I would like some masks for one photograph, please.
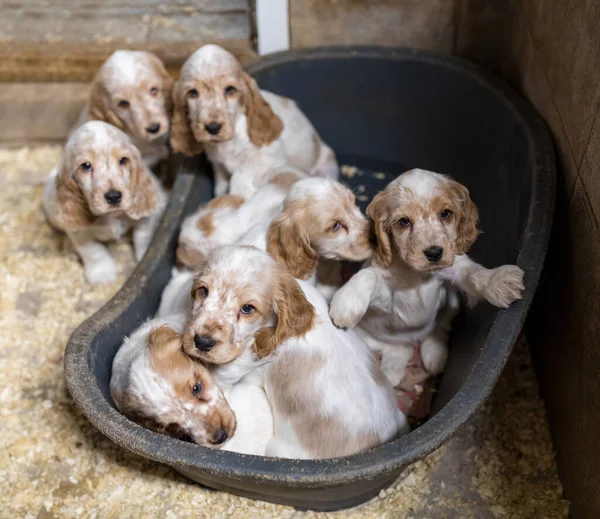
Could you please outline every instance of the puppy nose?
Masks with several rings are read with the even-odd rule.
[[[160,130],[160,124],[158,123],[154,123],[152,124],[146,128],[146,130],[148,133],[155,134],[159,132]]]
[[[208,336],[201,336],[195,333],[194,337],[194,341],[196,348],[204,352],[208,352],[213,348],[216,342],[212,337]]]
[[[215,445],[216,444],[220,444],[224,443],[227,439],[228,437],[227,432],[223,429],[221,429],[217,434],[217,435],[214,440]]]
[[[207,130],[209,134],[213,135],[217,135],[221,129],[222,128],[222,124],[214,122],[205,125],[205,129]]]
[[[443,253],[443,247],[433,246],[423,251],[423,252],[427,259],[431,262],[435,262],[439,261],[442,257]]]
[[[114,190],[109,190],[109,191],[105,193],[104,197],[109,204],[114,205],[118,204],[120,202],[122,198],[122,194],[120,191]]]

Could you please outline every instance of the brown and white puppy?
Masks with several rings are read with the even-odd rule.
[[[134,421],[154,431],[180,439],[211,447],[219,447],[235,434],[236,419],[222,392],[207,368],[185,355],[182,349],[182,337],[177,331],[183,328],[186,316],[182,314],[145,323],[127,338],[115,356],[110,385],[112,398],[121,412]]]
[[[142,159],[138,150],[121,130],[104,122],[92,121],[83,125],[71,136],[66,145],[58,169],[53,170],[46,183],[44,198],[44,209],[51,225],[67,233],[84,264],[86,277],[90,283],[108,283],[116,278],[116,266],[105,246],[100,243],[118,239],[133,229],[133,243],[136,260],[140,260],[147,250],[166,203],[166,196],[159,182]]]
[[[382,368],[395,387],[402,381],[405,366],[411,357],[414,343],[420,343],[423,365],[430,374],[438,374],[444,369],[448,353],[447,341],[452,321],[459,308],[457,289],[466,293],[472,302],[482,299],[504,309],[520,297],[523,289],[523,271],[515,265],[506,265],[490,270],[475,263],[466,254],[477,237],[478,213],[466,187],[443,175],[415,168],[401,175],[376,196],[368,207],[367,214],[372,221],[377,240],[373,258],[334,295],[329,315],[337,326],[355,329],[373,350],[382,355]]]
[[[171,140],[173,149],[187,155],[196,155],[204,149],[213,166],[215,177],[215,194],[219,196],[228,193],[246,198],[267,181],[273,168],[289,165],[317,176],[337,178],[338,166],[334,153],[320,138],[313,126],[292,100],[259,89],[254,79],[243,71],[239,62],[227,51],[216,45],[205,45],[196,51],[183,65],[180,78],[175,85],[173,94],[174,106]]]
[[[228,246],[213,251],[194,277],[192,293],[193,305],[183,339],[183,348],[187,355],[213,366],[212,371],[220,387],[229,387],[258,370],[263,374],[263,384],[273,412],[274,433],[266,448],[266,455],[293,458],[329,458],[353,454],[386,442],[407,431],[406,419],[398,409],[394,392],[367,346],[356,334],[337,329],[329,319],[327,303],[313,286],[295,278],[265,252],[252,247]]]
[[[90,98],[82,113],[77,127],[90,120],[100,120],[111,124],[128,134],[134,144],[139,150],[145,162],[151,167],[167,157],[169,152],[168,146],[172,101],[173,80],[160,59],[152,53],[141,51],[119,50],[111,55],[99,70],[92,84]]]

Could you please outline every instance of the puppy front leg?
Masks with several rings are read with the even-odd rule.
[[[230,186],[230,176],[224,166],[219,163],[212,163],[214,178],[214,185],[215,197],[218,197],[227,194]]]
[[[229,194],[234,195],[238,195],[245,199],[250,198],[259,187],[255,184],[252,179],[257,177],[249,171],[243,173],[239,172],[233,173],[231,177]]]
[[[488,269],[478,264],[465,255],[456,256],[454,263],[451,267],[442,270],[439,274],[442,278],[450,281],[467,294],[471,305],[484,298],[491,304],[500,308],[506,308],[516,300],[521,299],[524,288],[523,279],[524,271],[515,265],[505,265],[492,269]]]
[[[352,328],[360,322],[366,313],[379,287],[378,276],[375,270],[371,266],[361,270],[357,273],[344,285],[335,293],[331,302],[330,309],[330,316],[334,324],[341,328]]]
[[[117,276],[117,270],[115,262],[106,247],[100,243],[90,239],[85,234],[73,233],[68,233],[69,237],[76,251],[80,257],[83,263],[85,271],[85,276],[88,282],[94,284],[103,284],[113,282]]]
[[[139,262],[143,257],[148,249],[154,235],[155,230],[160,220],[160,213],[143,218],[136,222],[132,235],[135,259]]]

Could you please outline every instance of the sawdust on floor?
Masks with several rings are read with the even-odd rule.
[[[32,149],[0,150],[0,309],[0,375],[3,382],[0,392],[0,517],[33,517],[121,518],[138,516],[146,518],[206,517],[212,519],[227,517],[265,518],[269,517],[410,518],[414,519],[567,518],[567,507],[557,475],[544,409],[537,390],[525,341],[520,341],[490,401],[463,430],[439,450],[406,470],[393,487],[381,493],[377,498],[357,508],[341,512],[325,514],[297,512],[291,508],[255,501],[203,488],[166,468],[122,450],[98,433],[77,410],[66,391],[62,366],[65,343],[76,326],[100,307],[117,290],[133,267],[131,248],[126,242],[110,246],[121,269],[118,281],[104,287],[86,285],[81,264],[64,246],[64,237],[52,230],[45,222],[41,206],[43,183],[50,169],[57,163],[60,150],[55,147],[41,147]]]

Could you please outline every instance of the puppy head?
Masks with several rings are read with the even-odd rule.
[[[159,192],[158,184],[143,161],[138,150],[123,132],[111,125],[100,121],[90,121],[81,126],[69,139],[62,156],[57,179],[57,196],[64,225],[68,228],[83,227],[93,222],[96,217],[113,213],[124,213],[135,220],[152,213],[158,204]]]
[[[283,128],[281,121],[262,97],[255,81],[245,73],[233,55],[216,45],[205,45],[196,51],[183,65],[180,80],[176,83],[174,91],[174,107],[173,128],[171,143],[174,149],[188,155],[193,155],[201,151],[200,143],[229,141],[234,137],[239,116],[244,113],[247,117],[247,130],[250,140],[258,147],[275,140],[280,134]]]
[[[189,355],[211,364],[224,364],[232,361],[251,348],[260,358],[269,355],[276,347],[290,338],[304,336],[312,327],[315,316],[314,308],[307,300],[294,278],[264,252],[252,247],[226,246],[213,251],[203,266],[195,275],[192,290],[193,305],[188,325],[184,334],[184,351]]]
[[[153,329],[148,336],[148,351],[132,364],[129,386],[124,399],[122,412],[135,421],[155,431],[169,435],[185,441],[191,441],[201,445],[219,447],[234,434],[236,424],[235,417],[220,389],[217,385],[208,369],[185,355],[182,348],[182,336],[167,326]]]
[[[149,52],[120,50],[113,53],[99,70],[92,87],[90,105],[90,117],[113,124],[127,133],[146,142],[152,142],[168,134],[172,107],[172,92],[173,80],[160,59]]]
[[[456,254],[465,254],[479,235],[477,229],[478,213],[475,204],[471,201],[468,190],[461,184],[442,175],[424,170],[414,169],[401,175],[374,198],[367,208],[367,215],[371,218],[377,239],[377,247],[374,253],[376,263],[389,269],[394,252],[413,269],[420,272],[432,272],[452,265]]]
[[[333,180],[313,177],[298,181],[292,187],[284,203],[283,211],[273,222],[268,231],[267,250],[277,260],[284,264],[293,276],[300,279],[308,279],[316,268],[319,256],[329,259],[355,261],[363,261],[371,256],[372,248],[369,239],[370,230],[368,221],[355,204],[355,197],[348,188]]]

